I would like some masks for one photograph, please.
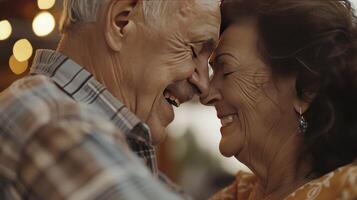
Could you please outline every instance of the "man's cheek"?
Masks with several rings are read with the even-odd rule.
[[[191,75],[195,72],[196,68],[196,65],[192,59],[193,58],[190,58],[183,61],[176,65],[172,65],[172,67],[170,67],[170,76],[174,82],[179,81],[185,80],[191,77]]]

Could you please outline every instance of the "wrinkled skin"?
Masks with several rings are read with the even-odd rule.
[[[208,60],[218,40],[220,21],[219,3],[213,0],[213,8],[209,9],[202,9],[199,4],[186,7],[187,14],[184,18],[178,13],[171,20],[176,20],[160,28],[159,32],[152,30],[143,23],[137,23],[130,31],[127,38],[123,43],[123,49],[120,58],[122,66],[126,66],[130,70],[131,79],[129,80],[131,89],[135,94],[135,108],[132,108],[137,115],[149,125],[152,132],[153,140],[155,144],[160,143],[166,137],[165,128],[174,118],[173,108],[164,97],[163,93],[165,89],[179,99],[181,103],[188,101],[196,94],[206,97],[208,90]],[[133,22],[142,20],[139,14],[133,17]]]
[[[151,130],[152,144],[158,144],[164,140],[166,136],[165,128],[173,120],[174,116],[172,105],[164,98],[164,91],[168,92],[182,103],[191,99],[194,95],[207,96],[208,92],[208,60],[218,41],[220,24],[220,16],[219,1],[215,0],[194,1],[188,0],[173,1],[174,6],[167,17],[163,16],[157,19],[155,26],[151,26],[144,18],[141,1],[133,0],[118,1],[114,0],[108,0],[103,7],[96,23],[78,23],[74,28],[63,35],[58,50],[67,55],[90,71],[100,82],[104,84],[113,95],[121,101],[144,122],[148,124]]]
[[[302,147],[303,137],[298,132],[298,116],[297,109],[305,105],[298,97],[295,90],[295,76],[273,74],[271,68],[261,60],[258,49],[258,37],[255,19],[251,19],[231,24],[223,33],[219,45],[211,59],[211,63],[214,73],[210,83],[209,95],[200,102],[206,105],[212,105],[216,107],[218,117],[222,121],[220,148],[221,153],[228,157],[234,156],[250,168],[258,178],[254,199],[262,199],[269,196],[273,199],[280,199],[300,185],[306,182],[305,178],[310,166],[308,162],[298,160]]]

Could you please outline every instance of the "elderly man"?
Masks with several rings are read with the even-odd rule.
[[[207,94],[208,78],[207,61],[217,41],[220,21],[219,4],[216,0],[64,0],[64,11],[61,25],[62,37],[57,51],[45,50],[37,51],[31,70],[31,75],[16,82],[0,96],[0,153],[1,199],[136,199],[176,199],[175,186],[168,187],[158,182],[158,173],[153,145],[160,143],[165,137],[165,127],[174,119],[172,105],[177,106],[191,99],[195,93],[203,97]],[[144,166],[140,160],[143,160],[149,170]],[[151,133],[146,125],[150,127]],[[139,159],[132,152],[138,155]]]

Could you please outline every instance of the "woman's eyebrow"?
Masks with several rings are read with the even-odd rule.
[[[209,60],[209,64],[211,65],[213,70],[216,70],[217,66],[217,64],[222,62],[222,57],[227,56],[231,58],[229,59],[235,59],[233,60],[237,61],[237,59],[233,54],[226,52],[221,52],[223,53],[219,53],[213,57]]]
[[[215,56],[215,60],[217,60],[223,56],[229,56],[233,58],[234,58],[236,57],[232,54],[227,52],[222,52],[224,53],[220,53]]]
[[[218,61],[222,59],[223,56],[228,56],[234,59],[235,59],[235,56],[233,54],[226,52],[222,52],[224,53],[220,53],[215,56],[214,60],[214,64],[218,63]]]

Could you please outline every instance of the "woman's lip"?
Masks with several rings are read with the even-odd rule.
[[[221,122],[222,127],[228,126],[229,125],[234,122],[234,120],[238,117],[237,113],[232,113],[234,114],[229,114],[223,115],[219,117]]]
[[[236,113],[231,113],[229,114],[217,114],[217,117],[220,119],[224,118],[228,116],[235,115],[239,115]]]

